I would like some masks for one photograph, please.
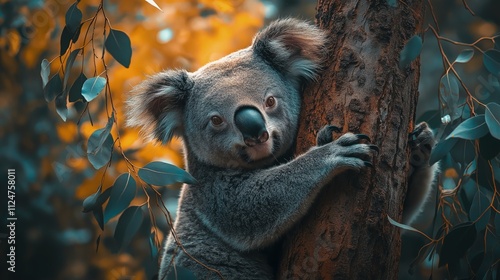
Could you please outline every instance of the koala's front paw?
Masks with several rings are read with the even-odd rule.
[[[410,159],[410,163],[413,168],[417,168],[427,166],[429,161],[430,156],[432,149],[436,142],[432,131],[426,123],[422,122],[417,125],[412,133],[409,134],[409,144],[411,151]]]
[[[371,157],[374,152],[378,153],[379,149],[376,145],[367,144],[371,141],[367,135],[361,134],[346,133],[327,146],[334,155],[328,159],[332,165],[334,173],[337,174],[349,169],[359,170],[364,167],[373,167],[371,161]]]
[[[326,125],[318,131],[316,141],[316,145],[318,146],[322,146],[326,144],[330,143],[333,141],[333,137],[332,133],[335,132],[340,133],[342,130],[336,126],[330,125]]]

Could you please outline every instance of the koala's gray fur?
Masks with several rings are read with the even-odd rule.
[[[208,64],[192,73],[181,70],[169,70],[153,76],[135,88],[128,102],[128,125],[141,127],[147,138],[168,142],[174,135],[184,139],[187,169],[199,182],[195,185],[183,185],[175,227],[176,235],[185,250],[180,249],[171,234],[168,238],[161,262],[159,279],[164,279],[177,265],[189,269],[200,279],[218,279],[217,275],[199,263],[217,270],[227,279],[274,279],[274,273],[264,249],[276,241],[304,215],[321,189],[334,176],[346,170],[360,170],[370,165],[371,153],[377,149],[366,136],[347,133],[332,142],[331,135],[332,127],[327,126],[318,136],[318,146],[293,159],[290,154],[297,130],[300,106],[300,91],[303,83],[314,79],[324,59],[325,36],[318,28],[305,22],[293,19],[285,19],[274,22],[255,36],[251,46]],[[250,108],[262,116],[267,135],[255,145],[248,145],[234,117],[241,108]]]

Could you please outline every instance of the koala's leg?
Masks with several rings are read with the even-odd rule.
[[[200,188],[199,191],[204,192],[216,193],[216,201],[207,201],[208,194],[200,193],[197,201],[201,201],[196,210],[200,220],[217,235],[237,249],[244,251],[269,245],[279,238],[295,224],[306,212],[322,187],[336,175],[347,170],[354,170],[358,171],[365,167],[373,166],[370,161],[373,151],[379,150],[376,146],[363,143],[370,140],[366,135],[348,133],[343,135],[333,142],[319,147],[315,147],[288,163],[267,169],[255,170],[243,173],[239,175],[233,174],[229,177],[220,177],[214,186]]]
[[[408,180],[408,188],[404,205],[403,214],[403,222],[406,224],[411,224],[418,216],[425,205],[428,198],[432,192],[434,180],[438,171],[438,165],[429,166],[429,160],[432,149],[436,142],[432,131],[424,121],[416,126],[413,132],[409,136],[409,143],[411,151],[410,160],[410,170]]]

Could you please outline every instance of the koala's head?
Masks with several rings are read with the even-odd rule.
[[[305,22],[292,19],[284,19],[272,23],[256,35],[251,46],[208,64],[192,73],[181,70],[164,71],[149,78],[134,89],[127,102],[128,125],[141,127],[143,133],[149,138],[166,143],[174,136],[182,137],[185,141],[187,152],[202,162],[221,167],[238,168],[256,168],[270,163],[290,149],[296,135],[300,106],[300,91],[303,83],[314,79],[323,59],[325,35],[317,28]]]

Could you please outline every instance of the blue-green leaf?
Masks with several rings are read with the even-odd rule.
[[[102,206],[96,206],[93,211],[92,210],[95,219],[102,231],[103,229],[104,231],[104,224],[103,213]]]
[[[405,67],[418,57],[421,51],[422,47],[422,40],[420,36],[418,35],[413,35],[415,36],[411,37],[402,50],[400,54],[400,57],[399,66],[401,69]]]
[[[66,25],[71,33],[72,34],[74,34],[79,27],[82,19],[82,12],[77,8],[78,1],[77,1],[68,9],[65,15],[65,17]]]
[[[121,31],[113,29],[110,29],[110,32],[106,39],[105,44],[106,50],[121,64],[125,67],[128,68],[130,64],[132,55],[131,42],[127,34]]]
[[[108,163],[111,158],[112,149],[114,143],[111,134],[107,133],[107,137],[101,137],[101,134],[105,131],[104,127],[93,132],[88,141],[87,148],[87,156],[90,162],[95,169],[99,169]],[[103,134],[106,135],[106,133]]]
[[[469,62],[472,58],[474,54],[474,50],[472,49],[465,49],[459,54],[455,60],[455,62],[460,63],[465,63]]]
[[[104,212],[104,219],[105,223],[120,213],[129,206],[130,203],[135,196],[136,190],[136,183],[134,179],[130,173],[124,173],[119,176],[115,181],[111,192],[109,201]]]
[[[487,70],[492,74],[497,77],[500,77],[500,51],[493,49],[489,49],[484,53],[483,58],[483,62]]]
[[[84,82],[88,79],[82,71],[79,76],[75,81],[71,87],[69,91],[69,102],[75,102],[79,100],[83,100],[82,91],[82,89]]]
[[[99,196],[101,195],[101,192],[102,186],[99,186],[97,191],[86,198],[84,199],[83,204],[83,208],[82,212],[86,213],[91,211],[94,210],[97,201]]]
[[[67,91],[63,91],[63,93],[59,94],[55,99],[55,103],[56,111],[61,118],[64,122],[66,121],[68,112],[67,107]]]
[[[479,115],[468,119],[458,125],[450,134],[446,139],[453,138],[459,138],[469,140],[473,140],[478,139],[484,136],[489,132],[488,127],[485,121],[485,115]]]
[[[484,189],[479,189],[476,193],[473,199],[469,212],[470,219],[475,222],[476,230],[479,232],[485,228],[489,221],[490,215],[490,211],[488,211],[492,198],[492,194],[490,190]]]
[[[466,222],[453,227],[444,238],[442,247],[440,248],[440,252],[438,252],[440,257],[439,262],[439,267],[451,263],[456,263],[459,259],[465,255],[465,254],[475,241],[477,234],[475,226],[470,222]]]
[[[435,163],[440,160],[450,152],[453,147],[454,147],[458,140],[458,138],[451,138],[441,141],[432,149],[431,154],[429,161],[429,165],[433,165]]]
[[[151,257],[151,259],[156,260],[157,258],[158,253],[158,249],[156,245],[156,232],[154,231],[152,231],[149,238],[149,242]]]
[[[73,50],[69,55],[66,61],[65,74],[64,72],[63,87],[64,91],[68,91],[67,86],[67,82],[71,71],[70,71],[74,63],[76,57],[80,51],[80,49],[75,49],[77,50]]]
[[[500,139],[500,105],[496,103],[492,102],[486,105],[485,114],[485,119],[490,132],[492,136],[498,139]]]
[[[95,98],[102,91],[106,85],[106,79],[102,77],[93,77],[88,79],[83,83],[82,90],[82,95],[85,99],[88,103],[89,102]]]
[[[60,77],[58,73],[56,73],[48,82],[45,88],[44,89],[44,96],[46,101],[49,102],[53,100],[56,96],[60,95],[63,91],[62,82]]]
[[[46,86],[49,80],[50,70],[50,63],[47,59],[43,59],[41,63],[41,76],[43,84],[43,89]]]
[[[139,229],[143,221],[143,213],[140,207],[136,206],[132,206],[127,208],[120,217],[116,226],[114,234],[114,238],[117,242],[120,249],[127,247],[132,239]]]
[[[174,183],[182,183],[195,184],[196,180],[188,173],[184,170],[174,165],[163,162],[155,161],[157,162],[151,162],[142,168],[140,168],[138,172],[138,176],[147,183],[152,185],[161,186],[165,186],[170,185]]]

